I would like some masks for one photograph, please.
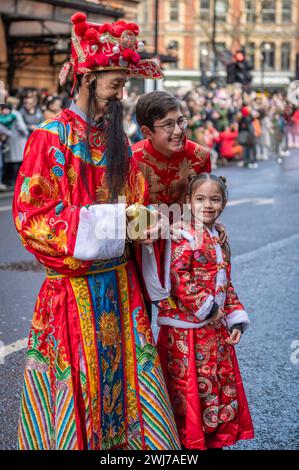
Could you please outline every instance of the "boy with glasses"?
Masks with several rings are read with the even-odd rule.
[[[185,199],[189,176],[205,172],[210,173],[211,169],[210,156],[208,152],[198,144],[187,139],[186,134],[188,123],[181,110],[179,101],[171,94],[161,91],[155,91],[142,96],[137,103],[136,112],[137,120],[145,139],[133,145],[133,154],[148,184],[151,204],[159,204],[164,203],[168,205],[176,203],[182,205]]]

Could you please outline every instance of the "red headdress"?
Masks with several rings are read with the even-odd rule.
[[[142,60],[138,52],[143,49],[144,44],[138,40],[139,26],[134,23],[130,23],[120,20],[111,24],[107,23],[101,25],[87,22],[87,17],[85,13],[81,12],[77,12],[70,18],[73,24],[71,40],[71,60],[65,63],[59,75],[60,83],[62,86],[66,81],[68,74],[72,71],[74,79],[74,88],[76,81],[76,76],[82,74],[89,72],[117,70],[125,70],[129,76],[145,78],[158,79],[163,78],[163,74],[157,64],[152,60]]]

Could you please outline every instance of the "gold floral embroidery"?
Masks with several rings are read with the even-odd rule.
[[[119,285],[121,296],[122,312],[122,316],[124,324],[124,331],[125,365],[127,386],[126,387],[127,403],[128,423],[130,425],[137,421],[138,417],[138,404],[136,394],[136,384],[134,372],[135,368],[134,359],[134,349],[131,320],[130,315],[130,305],[128,297],[128,282],[125,267],[120,269],[118,269]]]
[[[77,302],[78,314],[82,335],[84,351],[86,356],[86,364],[88,368],[87,372],[90,386],[91,407],[93,424],[93,431],[98,437],[100,443],[101,445],[101,414],[99,396],[99,389],[98,389],[100,381],[98,369],[98,364],[97,360],[98,354],[94,337],[93,314],[89,292],[87,279],[83,277],[74,277],[69,279]]]
[[[77,178],[77,175],[73,167],[74,166],[69,166],[68,170],[67,171],[67,176],[70,186],[74,186],[76,182]]]
[[[71,257],[66,257],[63,262],[65,264],[71,269],[75,270],[78,269],[84,265],[84,262],[81,261]]]
[[[66,252],[67,250],[67,224],[65,221],[52,219],[48,222],[45,217],[39,216],[32,219],[30,223],[30,227],[25,230],[25,233],[28,237],[27,243],[33,246],[35,246],[42,251],[51,254],[57,253],[57,249]],[[64,228],[59,230],[54,227],[59,223],[64,224]]]
[[[58,185],[57,178],[51,173],[50,175],[51,181],[44,177],[39,174],[35,174],[30,177],[26,177],[24,178],[19,197],[19,200],[28,204],[31,204],[36,207],[42,207],[47,199],[57,199],[58,191]]]

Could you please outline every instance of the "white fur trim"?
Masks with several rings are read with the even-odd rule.
[[[226,270],[224,269],[220,269],[217,274],[215,291],[216,290],[217,291],[219,287],[223,286],[227,287],[227,281]],[[216,295],[215,300],[220,307],[224,308],[225,301],[226,295],[226,291],[223,292],[221,291]],[[223,263],[223,256],[221,247],[222,246],[218,243],[214,245],[215,247],[217,262],[219,264]],[[213,226],[212,232],[208,229],[209,233],[211,237],[219,237],[217,230]]]
[[[170,296],[170,269],[171,247],[171,240],[166,240],[165,249],[164,265],[165,283],[165,287],[163,287],[159,279],[156,258],[153,250],[148,250],[148,245],[142,245],[142,269],[143,277],[145,282],[146,288],[150,298],[153,302],[165,299]]]
[[[189,241],[190,245],[192,250],[194,250],[196,246],[195,244],[195,240],[193,236],[188,232],[185,230],[181,229],[180,232],[183,238],[184,238]]]
[[[243,310],[235,310],[226,315],[226,320],[228,328],[229,329],[231,329],[233,325],[237,324],[242,323],[243,329],[244,332],[249,327],[250,321],[247,312]]]
[[[172,326],[178,328],[191,329],[200,328],[208,324],[209,324],[210,320],[204,321],[200,323],[195,323],[179,320],[174,319],[169,317],[158,317],[157,322],[158,326]]]
[[[194,314],[198,319],[203,321],[208,316],[211,311],[214,301],[214,296],[210,295],[209,294],[206,300],[200,309]]]
[[[126,228],[126,205],[122,203],[120,204],[101,204],[89,206],[88,208],[84,207],[80,208],[79,222],[74,252],[74,258],[81,260],[103,260],[122,256],[125,248]]]

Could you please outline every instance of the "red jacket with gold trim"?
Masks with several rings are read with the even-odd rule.
[[[185,203],[185,198],[187,193],[188,179],[189,175],[198,174],[204,172],[211,173],[210,153],[201,146],[194,142],[186,139],[182,150],[175,153],[169,158],[156,150],[152,145],[150,141],[146,139],[137,143],[132,146],[133,156],[137,162],[148,184],[150,204],[159,204],[163,203],[169,205],[176,203],[181,205]]]
[[[158,325],[169,325],[180,328],[195,328],[203,326],[209,322],[207,318],[215,307],[215,303],[224,310],[226,314],[225,321],[228,328],[241,323],[244,331],[249,325],[248,316],[234,289],[231,279],[231,266],[224,251],[221,247],[216,229],[210,230],[203,225],[203,230],[195,230],[194,226],[187,231],[182,230],[182,237],[178,242],[172,242],[170,274],[171,278],[172,306],[166,301],[160,302]]]

